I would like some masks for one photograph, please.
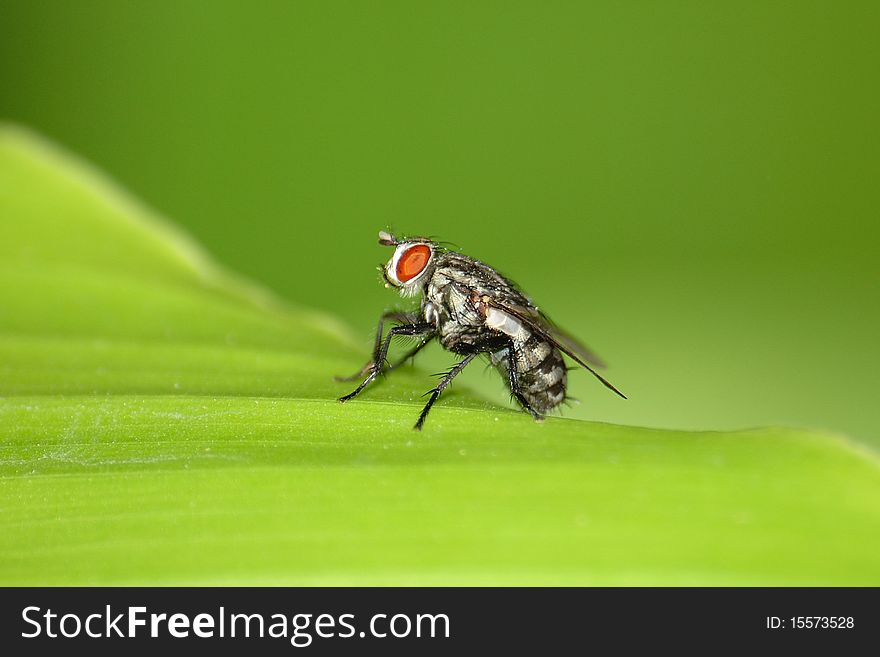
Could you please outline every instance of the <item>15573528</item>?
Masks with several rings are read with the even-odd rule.
[[[767,616],[765,622],[766,629],[852,629],[855,625],[854,617],[850,616],[795,616],[783,618],[776,616]]]

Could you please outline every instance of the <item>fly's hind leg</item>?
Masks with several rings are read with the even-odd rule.
[[[436,330],[433,324],[423,323],[411,323],[390,328],[383,341],[381,334],[383,321],[387,314],[381,319],[372,363],[363,369],[367,376],[356,389],[347,395],[340,397],[337,401],[345,402],[355,397],[382,372],[392,338],[399,335],[406,336],[421,336],[425,338],[422,344],[407,356],[411,356],[428,342]],[[397,313],[398,316],[411,317]]]
[[[436,387],[427,393],[431,395],[430,399],[422,411],[414,427],[415,430],[421,430],[427,416],[432,406],[437,400],[444,389],[449,385],[456,375],[462,371],[477,355],[477,353],[473,353],[465,356],[465,358],[450,369]]]
[[[508,381],[511,392],[526,412],[530,413],[534,420],[539,421],[544,419],[544,416],[535,409],[526,398],[522,391],[520,386],[514,347],[512,344],[507,350],[508,366]]]

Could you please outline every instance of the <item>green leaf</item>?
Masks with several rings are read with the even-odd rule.
[[[287,305],[215,265],[190,241],[95,172],[23,130],[6,127],[0,138],[0,584],[643,584],[880,585],[880,463],[875,455],[837,436],[777,428],[730,433],[665,431],[552,418],[539,424],[511,408],[498,408],[459,386],[446,393],[421,434],[411,430],[430,377],[415,368],[396,372],[344,407],[334,400],[349,387],[333,382],[332,375],[357,370],[368,350],[331,317]]]

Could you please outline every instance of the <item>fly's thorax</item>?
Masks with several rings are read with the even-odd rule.
[[[435,305],[426,299],[422,302],[422,313],[424,318],[427,323],[437,326],[439,321],[439,317],[437,309]]]
[[[443,347],[451,351],[462,353],[470,353],[476,351],[486,351],[494,338],[485,327],[483,319],[470,302],[470,291],[451,281],[438,269],[425,285],[422,313],[426,320],[436,326],[438,339]]]
[[[450,321],[458,321],[465,310],[463,303],[465,297],[448,278],[439,266],[426,281],[424,288],[424,294],[423,307],[426,312],[431,312],[436,318],[435,324],[441,325]]]

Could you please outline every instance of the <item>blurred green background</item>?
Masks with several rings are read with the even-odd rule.
[[[0,117],[33,127],[93,161],[197,237],[218,259],[293,301],[337,313],[368,340],[379,311],[398,302],[379,282],[374,266],[390,255],[374,242],[379,228],[440,236],[513,276],[552,317],[597,350],[611,365],[608,376],[631,397],[620,401],[583,373],[572,376],[572,394],[583,401],[567,415],[628,424],[689,428],[727,428],[783,423],[836,430],[880,446],[880,330],[878,240],[880,5],[871,2],[579,3],[30,2],[0,2]],[[472,386],[501,395],[496,375],[476,370],[466,376]],[[429,369],[451,359],[436,350],[424,359]]]

